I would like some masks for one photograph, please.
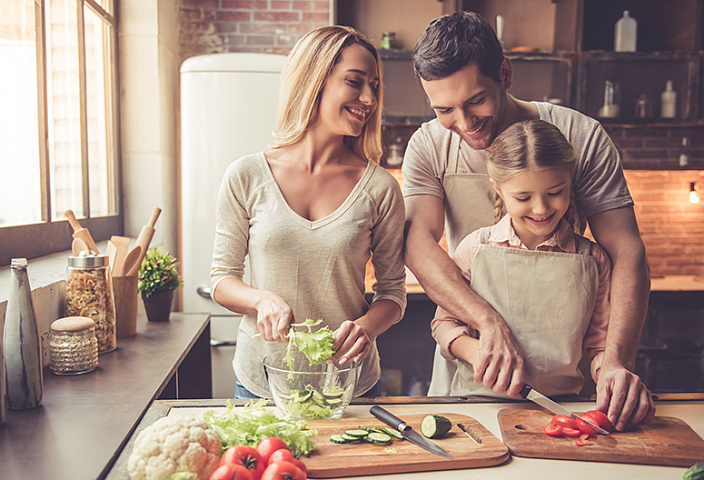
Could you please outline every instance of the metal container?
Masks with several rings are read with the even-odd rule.
[[[112,288],[109,267],[109,258],[105,255],[68,256],[68,261],[66,291],[66,312],[67,316],[87,317],[94,321],[99,353],[106,353],[112,351],[116,348],[116,334],[115,311],[112,295]]]
[[[88,317],[65,317],[52,322],[50,334],[50,368],[53,373],[59,375],[75,375],[94,371],[98,364],[98,343],[95,330],[95,322]]]

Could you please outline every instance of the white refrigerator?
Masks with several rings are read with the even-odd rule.
[[[213,380],[213,398],[233,398],[235,377],[232,366],[237,330],[241,317],[219,306],[210,298],[209,283],[214,240],[217,193],[226,168],[233,162],[242,156],[264,150],[271,139],[276,120],[280,76],[286,57],[281,55],[245,53],[224,53],[191,57],[184,61],[180,69],[181,107],[181,231],[184,312],[209,312],[211,316],[211,341]]]

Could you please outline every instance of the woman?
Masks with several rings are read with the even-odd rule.
[[[359,32],[345,26],[320,27],[301,38],[290,54],[282,75],[282,89],[278,124],[270,150],[241,158],[228,168],[219,193],[211,287],[216,303],[244,315],[237,337],[238,346],[233,363],[237,380],[236,398],[265,397],[269,392],[262,361],[268,354],[283,349],[290,323],[320,318],[334,330],[334,357],[343,364],[350,360],[363,363],[354,395],[379,396],[380,365],[375,339],[401,318],[406,304],[404,283],[403,242],[404,207],[398,182],[378,164],[381,153],[381,75],[377,51]],[[374,299],[369,306],[364,297],[365,268],[371,253],[376,278]],[[242,281],[246,254],[250,264],[250,286]]]

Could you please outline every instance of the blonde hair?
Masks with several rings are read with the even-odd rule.
[[[276,148],[294,144],[301,140],[310,126],[314,123],[317,118],[322,91],[335,65],[340,59],[342,51],[347,47],[354,44],[362,45],[371,53],[376,61],[379,79],[377,98],[377,108],[365,124],[359,137],[344,137],[345,145],[358,156],[371,162],[378,163],[382,153],[381,129],[382,121],[382,97],[383,87],[380,61],[376,48],[358,31],[350,27],[336,25],[316,28],[302,37],[295,45],[290,53],[282,74],[278,120],[271,147]]]
[[[496,137],[489,149],[490,155],[487,167],[490,178],[499,184],[525,171],[553,168],[564,168],[568,170],[573,180],[576,161],[575,151],[558,128],[552,124],[541,120],[529,120],[513,124]],[[564,217],[576,232],[580,232],[582,227],[576,207],[574,188],[572,186],[571,191],[570,205]],[[497,192],[495,204],[495,223],[499,221],[503,213],[503,201]]]

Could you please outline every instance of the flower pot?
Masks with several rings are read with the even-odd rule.
[[[174,294],[174,290],[167,291],[156,292],[147,297],[143,291],[142,294],[142,300],[143,300],[148,321],[158,322],[169,321]]]

